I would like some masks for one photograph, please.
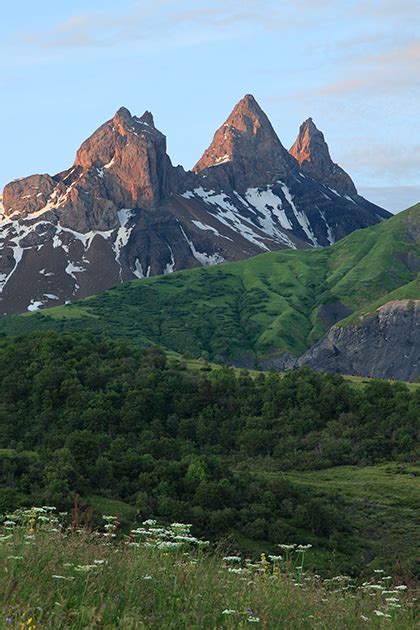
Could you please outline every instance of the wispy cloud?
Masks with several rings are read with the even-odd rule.
[[[188,41],[186,29],[195,29],[193,40],[198,41],[198,28],[202,32],[204,39],[208,40],[210,31],[218,40],[223,29],[230,38],[236,36],[231,27],[269,28],[284,16],[284,12],[276,8],[276,3],[268,0],[264,12],[256,0],[215,0],[211,3],[202,2],[193,8],[188,3],[171,0],[157,0],[153,2],[137,2],[121,9],[117,12],[99,11],[73,15],[47,29],[22,32],[18,35],[22,43],[40,48],[55,49],[113,47],[135,41],[143,41],[149,39],[164,39],[167,45],[174,43],[169,37],[180,31],[184,34],[185,41]]]
[[[420,163],[420,144],[407,146],[403,144],[393,144],[385,141],[381,143],[359,143],[344,152],[340,152],[339,159],[340,163],[364,174],[364,178],[373,181],[388,182],[394,185],[413,185],[419,183]]]
[[[386,52],[363,55],[356,55],[351,65],[340,69],[340,75],[327,82],[319,87],[315,87],[300,91],[296,96],[303,98],[321,96],[343,96],[358,92],[375,91],[379,90],[395,94],[397,90],[409,88],[419,90],[420,86],[420,39],[415,39],[400,46]]]

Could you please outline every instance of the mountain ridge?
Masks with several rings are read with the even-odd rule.
[[[245,260],[204,269],[187,270],[172,275],[131,282],[73,305],[51,309],[29,315],[7,318],[0,322],[0,333],[19,334],[32,330],[50,329],[67,331],[88,330],[96,334],[120,338],[147,344],[156,344],[179,353],[189,352],[196,357],[202,356],[216,362],[235,364],[239,366],[283,369],[308,363],[313,367],[346,372],[347,367],[336,360],[334,353],[329,364],[315,365],[305,353],[326,340],[334,325],[363,332],[363,323],[374,317],[378,308],[392,301],[408,301],[401,313],[405,316],[414,300],[420,297],[420,203],[387,221],[367,229],[356,231],[329,248],[267,253]],[[389,372],[375,371],[375,351],[378,328],[376,327],[361,352],[362,364],[350,373],[407,380],[417,380],[419,365],[414,361],[400,361],[403,347],[395,336],[389,347],[400,362],[398,369],[389,352]],[[420,322],[412,318],[401,333],[416,348],[419,341]],[[342,359],[346,358],[345,348],[341,347]]]
[[[357,195],[342,194],[303,172],[295,158],[284,148],[266,115],[252,96],[247,94],[235,107],[225,123],[217,130],[212,143],[193,171],[186,172],[182,166],[173,166],[166,149],[166,136],[156,128],[152,114],[147,111],[140,117],[132,116],[128,109],[122,107],[81,144],[71,168],[55,175],[33,175],[7,184],[3,194],[3,219],[0,224],[0,314],[11,314],[78,300],[126,281],[196,267],[244,259],[264,251],[311,248],[329,245],[356,229],[377,223],[392,215]]]

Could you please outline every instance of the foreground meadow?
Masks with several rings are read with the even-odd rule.
[[[88,532],[81,528],[73,515],[57,514],[54,508],[45,507],[19,511],[5,516],[0,535],[1,607],[0,627],[28,629],[43,628],[65,629],[96,628],[165,628],[184,629],[257,627],[264,628],[323,628],[327,629],[386,628],[410,629],[415,627],[415,597],[405,584],[394,584],[392,578],[379,569],[366,582],[357,583],[344,576],[326,580],[305,571],[306,545],[278,545],[278,555],[263,556],[257,561],[234,555],[225,556],[191,535],[190,526],[177,523],[162,528],[149,519],[127,534],[121,534],[118,520],[112,516],[103,516],[104,525],[100,530]]]

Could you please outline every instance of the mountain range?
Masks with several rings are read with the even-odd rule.
[[[169,275],[132,281],[74,304],[4,318],[0,322],[0,333],[17,334],[42,330],[53,330],[69,332],[88,331],[100,336],[116,338],[144,345],[156,344],[170,351],[243,367],[281,370],[306,365],[319,370],[340,372],[348,374],[414,381],[420,376],[420,203],[386,221],[366,229],[358,230],[329,247],[267,253],[245,260],[199,269],[186,270]]]
[[[289,152],[284,148],[266,115],[252,95],[246,95],[234,108],[227,120],[216,132],[210,145],[190,172],[172,164],[166,150],[166,138],[155,126],[152,114],[147,111],[139,118],[122,107],[81,145],[71,168],[55,175],[37,174],[8,183],[3,191],[0,230],[0,314],[24,312],[75,301],[133,279],[166,274],[183,269],[245,259],[263,252],[287,249],[315,249],[333,244],[355,230],[371,226],[390,217],[390,213],[361,197],[349,175],[333,162],[323,135],[309,117],[301,126],[296,140]]]

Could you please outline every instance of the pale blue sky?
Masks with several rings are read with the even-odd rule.
[[[360,192],[395,212],[420,200],[420,40],[417,32],[420,21],[420,0],[155,0],[151,1],[103,0],[60,2],[49,0],[15,0],[2,7],[2,34],[0,44],[0,111],[2,123],[2,150],[0,154],[0,188],[9,180],[36,172],[55,173],[70,166],[80,143],[123,104],[139,116],[147,108],[154,113],[156,125],[167,135],[169,155],[174,163],[190,169],[209,143],[214,132],[244,93],[253,93],[270,118],[283,144],[288,148],[294,140],[300,123],[310,115],[325,135],[333,157],[351,174]]]

